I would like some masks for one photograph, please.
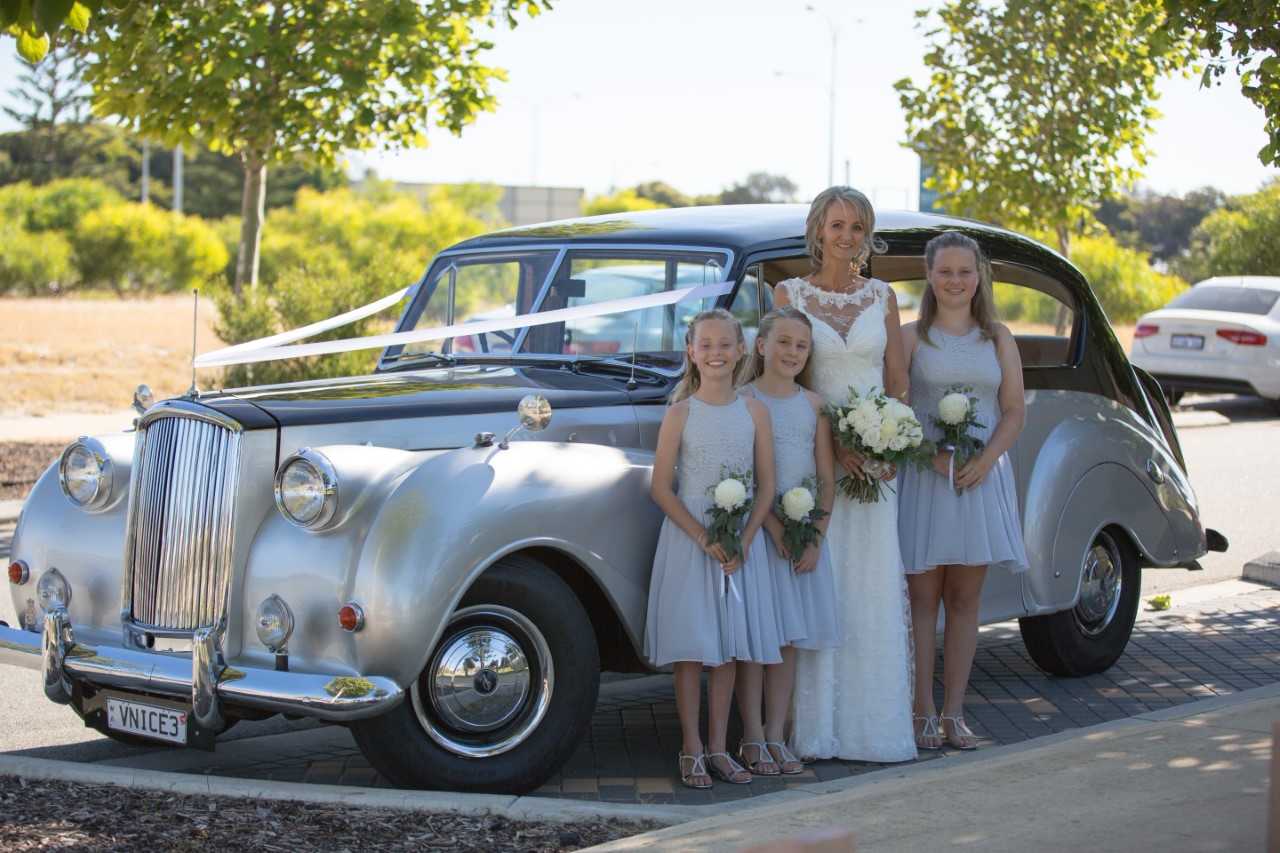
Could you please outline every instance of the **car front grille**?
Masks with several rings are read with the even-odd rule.
[[[150,421],[139,430],[133,468],[126,563],[129,615],[137,625],[165,630],[186,631],[217,624],[224,616],[232,570],[232,534],[240,441],[240,432],[201,417],[165,415]]]

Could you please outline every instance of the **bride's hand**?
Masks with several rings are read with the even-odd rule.
[[[837,461],[847,474],[862,475],[862,467],[867,458],[855,450],[847,449],[837,443],[835,449]]]

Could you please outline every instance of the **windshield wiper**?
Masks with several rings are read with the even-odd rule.
[[[399,369],[409,367],[434,366],[454,366],[457,362],[456,356],[448,354],[432,351],[427,352],[396,355],[385,363],[387,369]]]
[[[624,376],[643,375],[643,380],[649,384],[666,384],[673,379],[671,374],[658,368],[640,363],[626,356],[606,356],[593,358],[580,358],[567,362],[566,366],[576,373],[593,372]]]

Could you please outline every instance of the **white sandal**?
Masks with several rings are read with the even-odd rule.
[[[939,727],[940,719],[938,715],[913,715],[913,722],[922,720],[923,724],[920,731],[915,734],[915,742],[918,749],[929,750],[940,750],[943,746],[943,739]]]
[[[804,763],[791,752],[784,743],[766,741],[765,745],[780,768],[781,775],[797,775],[804,772]]]
[[[713,784],[710,780],[710,775],[707,771],[704,761],[706,757],[705,753],[694,755],[681,752],[678,756],[678,770],[682,784],[692,789],[704,789],[711,788]],[[707,784],[696,784],[691,781],[696,776],[708,777]],[[685,770],[685,761],[691,762],[688,771]]]
[[[943,734],[948,745],[960,750],[976,750],[978,746],[976,734],[969,729],[962,714],[952,715],[942,714],[939,719],[944,723],[951,723],[950,729]]]

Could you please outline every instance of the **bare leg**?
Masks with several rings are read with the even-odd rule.
[[[943,599],[946,615],[944,634],[944,694],[943,713],[945,717],[961,718],[960,722],[944,719],[944,728],[949,742],[965,749],[977,745],[962,720],[965,697],[976,650],[979,608],[982,588],[987,570],[987,566],[955,566],[948,569],[943,587]]]
[[[755,775],[776,775],[778,771],[764,747],[759,745],[764,741],[764,728],[762,716],[762,696],[764,687],[765,667],[758,663],[739,661],[737,665],[735,693],[740,716],[743,722],[743,737],[738,756]]]
[[[711,669],[709,679],[709,721],[708,754],[727,753],[726,747],[728,720],[732,702],[736,672],[736,663],[730,662]],[[750,775],[746,770],[732,771],[728,762],[723,758],[709,758],[709,761],[717,766],[719,771],[727,775],[734,781],[738,780],[749,781]]]
[[[780,755],[778,744],[784,743],[785,724],[791,704],[795,681],[796,661],[796,649],[792,645],[781,648],[782,663],[765,666],[765,714],[764,741],[775,745],[769,747],[770,753],[781,772],[791,774],[801,772],[804,766],[798,761],[789,759],[787,755]]]
[[[701,756],[704,750],[699,730],[699,716],[701,696],[701,678],[702,664],[697,662],[676,662],[673,666],[676,704],[682,732],[682,753],[694,756]],[[689,777],[689,783],[698,786],[711,785],[711,778],[705,774],[694,774]]]
[[[913,714],[917,746],[928,749],[936,749],[942,746],[935,729],[936,721],[929,722],[937,713],[934,697],[934,684],[937,618],[947,567],[941,566],[924,573],[906,575],[910,599],[915,661],[915,676]]]

